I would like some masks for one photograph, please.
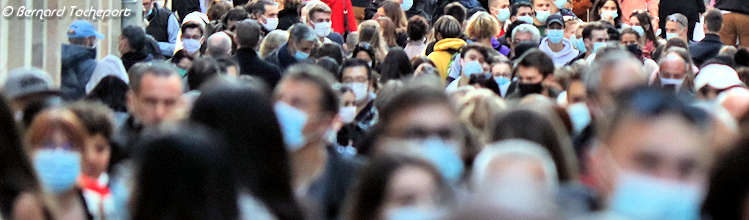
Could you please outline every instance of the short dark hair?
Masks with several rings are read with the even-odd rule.
[[[340,68],[338,76],[337,75],[338,80],[342,82],[343,77],[343,73],[346,68],[349,68],[362,66],[366,68],[367,70],[367,79],[370,80],[372,79],[372,74],[371,69],[367,63],[366,61],[360,59],[354,58],[350,59],[348,59],[344,61]]]
[[[204,56],[195,60],[190,67],[187,72],[187,76],[188,86],[190,90],[198,90],[204,82],[206,82],[210,80],[214,77],[218,76],[221,71],[221,69],[218,63],[215,58]]]
[[[238,22],[235,26],[236,37],[240,48],[255,48],[258,44],[259,39],[261,38],[262,30],[260,26],[257,21],[253,20],[245,20]]]
[[[587,25],[583,28],[582,35],[583,39],[590,39],[593,31],[598,31],[602,30],[606,31],[607,30],[605,26],[596,23],[592,23]]]
[[[465,7],[457,1],[447,4],[444,9],[444,14],[447,15],[453,16],[455,18],[462,24],[466,18],[467,11]]]
[[[409,39],[412,40],[421,40],[426,34],[429,29],[429,25],[427,20],[426,19],[422,17],[417,15],[412,17],[408,20],[407,29],[407,34]]]
[[[484,59],[488,62],[489,58],[490,58],[489,53],[489,48],[485,46],[473,43],[463,47],[460,52],[461,54],[460,53],[461,58],[465,58],[466,53],[471,50],[475,50],[479,52],[483,57],[484,55]]]
[[[462,32],[462,23],[452,16],[448,15],[444,15],[435,22],[434,27],[435,34],[440,34],[442,38],[456,38],[461,36]]]
[[[274,5],[275,3],[268,0],[256,0],[251,2],[246,5],[246,11],[253,15],[259,14],[263,14],[267,11],[265,11],[265,6],[268,5]]]
[[[533,49],[526,51],[521,60],[517,64],[517,66],[529,67],[533,67],[537,69],[541,73],[543,77],[547,77],[549,75],[553,74],[554,70],[554,64],[551,58],[543,52],[537,49]]]
[[[722,15],[720,11],[717,9],[708,9],[704,16],[704,21],[707,27],[708,31],[713,32],[719,32],[721,28],[723,19],[722,20]]]
[[[533,7],[530,2],[524,1],[516,1],[510,8],[510,16],[516,16],[519,10],[519,8],[523,7],[527,7],[532,9]]]
[[[91,136],[100,134],[109,141],[112,137],[114,127],[112,120],[113,114],[112,110],[105,105],[99,102],[83,101],[79,101],[72,104],[68,107],[78,118]]]
[[[187,29],[198,28],[196,29],[200,30],[201,35],[205,34],[204,33],[204,31],[200,25],[194,22],[186,22],[188,23],[184,23],[181,27],[181,32],[184,33],[185,33]]]
[[[121,36],[127,39],[129,47],[134,50],[137,51],[141,51],[145,46],[147,42],[146,34],[144,30],[141,28],[137,26],[131,25],[129,25],[122,30]]]
[[[136,63],[133,67],[131,67],[128,73],[130,78],[130,82],[131,90],[138,93],[141,85],[143,76],[147,74],[154,75],[160,77],[164,77],[179,76],[179,74],[176,70],[176,65],[162,61],[158,61]]]
[[[228,67],[235,66],[238,70],[239,72],[239,66],[238,62],[234,59],[228,56],[221,56],[219,57],[214,57],[222,73],[227,73],[228,69]]]
[[[293,65],[287,69],[283,75],[282,82],[286,80],[305,81],[315,84],[320,91],[321,96],[319,105],[322,112],[325,112],[333,115],[337,114],[339,106],[339,99],[332,87],[332,85],[335,81],[331,73],[327,73],[327,70],[313,64],[302,63]]]
[[[223,16],[222,21],[224,25],[228,25],[228,21],[239,21],[244,20],[248,18],[248,14],[246,10],[240,7],[236,7],[230,10]]]
[[[334,43],[326,43],[318,47],[314,48],[312,52],[311,53],[312,57],[317,58],[326,57],[326,56],[334,59],[339,64],[343,62],[344,55],[343,53],[343,49],[340,44]]]

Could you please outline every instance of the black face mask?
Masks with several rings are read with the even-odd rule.
[[[543,88],[542,84],[540,82],[538,83],[519,83],[518,86],[519,91],[521,96],[525,96],[529,94],[539,94],[542,92]]]

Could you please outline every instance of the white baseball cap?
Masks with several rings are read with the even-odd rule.
[[[710,64],[705,66],[700,70],[695,79],[695,88],[698,90],[702,88],[707,85],[713,88],[718,89],[724,89],[735,86],[740,86],[744,84],[739,78],[737,72],[731,67],[726,65],[718,64]]]

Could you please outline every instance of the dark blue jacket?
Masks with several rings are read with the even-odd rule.
[[[97,64],[96,59],[96,50],[92,48],[80,45],[68,44],[63,44],[61,54],[62,59],[61,66],[61,83],[62,97],[66,100],[75,100],[81,98],[85,95],[85,86],[90,78]]]
[[[264,80],[267,85],[272,89],[277,84],[281,77],[280,70],[277,66],[271,63],[264,61],[258,57],[257,53],[253,50],[248,48],[239,48],[233,58],[239,63],[240,74],[253,76],[258,77]]]
[[[706,34],[703,40],[699,42],[689,45],[689,51],[696,66],[700,66],[709,59],[714,57],[718,54],[720,50],[723,45],[720,38],[717,34]]]
[[[281,69],[282,72],[288,68],[290,66],[298,62],[295,57],[294,57],[289,53],[288,48],[288,44],[284,44],[281,48],[275,50],[266,56],[265,61],[266,61],[273,64],[277,66]]]

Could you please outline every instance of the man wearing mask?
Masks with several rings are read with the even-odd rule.
[[[248,20],[237,22],[235,31],[234,40],[238,44],[238,48],[233,58],[234,58],[239,65],[240,73],[242,75],[249,75],[262,78],[270,88],[274,88],[280,79],[281,77],[279,68],[273,64],[260,59],[256,51],[261,40],[262,36],[262,28],[256,21]]]
[[[551,14],[551,1],[549,0],[532,0],[532,4],[535,16],[535,19],[533,23],[539,30],[542,33],[544,33],[545,25],[548,18]]]
[[[250,15],[250,19],[251,18],[258,21],[262,25],[265,34],[276,29],[279,23],[278,16],[278,4],[274,2],[267,0],[259,0],[248,4],[246,9]]]
[[[541,94],[550,98],[556,98],[559,92],[548,86],[549,83],[553,81],[554,64],[550,57],[540,50],[535,49],[531,49],[522,56],[517,64],[515,76],[518,78],[518,86],[516,92],[507,97],[511,99],[514,98],[518,99],[530,94]]]
[[[308,14],[306,22],[309,26],[313,27],[315,33],[318,37],[318,40],[322,43],[336,43],[343,46],[343,39],[341,35],[337,33],[332,31],[331,10],[326,4],[322,3],[316,3],[308,10]]]
[[[689,76],[691,72],[691,64],[681,56],[671,50],[669,50],[659,61],[659,70],[657,78],[653,84],[673,92],[693,94],[690,90],[692,84]]]
[[[498,36],[501,36],[505,34],[505,30],[504,29],[505,25],[510,17],[511,13],[510,6],[510,1],[508,0],[489,0],[489,11],[492,15],[496,17],[499,22],[500,32]]]
[[[570,63],[574,62],[579,59],[592,60],[593,56],[590,55],[594,54],[599,49],[605,47],[606,43],[609,39],[607,30],[604,26],[597,24],[587,24],[583,29],[582,34],[582,38],[577,40],[575,44],[576,46],[581,52],[577,57],[569,62]]]
[[[181,49],[185,55],[195,58],[199,57],[199,51],[202,43],[203,37],[203,31],[202,27],[198,24],[194,22],[187,22],[182,25],[181,29],[182,33],[182,37],[181,41],[183,45],[183,49]]]
[[[461,74],[456,78],[448,77],[448,81],[451,81],[446,88],[447,92],[456,90],[461,87],[469,84],[469,81],[472,76],[482,74],[489,72],[489,66],[487,60],[489,56],[489,51],[490,49],[484,46],[476,44],[470,44],[462,48],[460,55]]]
[[[547,25],[546,29],[547,37],[542,40],[538,48],[552,58],[555,67],[562,67],[573,59],[578,56],[578,51],[574,49],[570,41],[564,38],[565,23],[561,15],[553,14],[547,20]]]
[[[152,36],[158,43],[161,55],[167,57],[171,57],[174,53],[178,33],[180,30],[180,25],[174,13],[165,8],[159,8],[157,4],[152,0],[143,0],[144,14],[147,22],[146,29],[146,33]]]
[[[178,110],[183,107],[184,103],[182,98],[183,84],[182,78],[177,71],[173,64],[160,61],[154,61],[150,63],[140,63],[136,64],[129,70],[130,76],[130,90],[127,95],[127,100],[129,115],[125,122],[117,129],[119,131],[113,136],[113,141],[118,149],[113,149],[114,152],[118,152],[119,154],[113,153],[112,157],[113,163],[134,152],[132,148],[139,138],[142,130],[146,127],[151,127],[159,125],[166,121],[173,120],[178,117]]]
[[[528,24],[533,24],[533,18],[534,16],[533,7],[529,2],[523,1],[518,1],[513,4],[512,5],[510,9],[510,22],[515,22],[516,20],[520,20],[527,23]]]
[[[534,47],[539,44],[541,38],[539,30],[531,24],[521,24],[514,28],[511,34],[510,39],[510,45],[512,52],[511,58],[514,59],[522,55],[515,52],[517,47],[522,43],[530,43],[534,45]]]
[[[354,181],[359,164],[347,157],[341,155],[326,143],[326,134],[331,131],[334,120],[338,112],[339,104],[338,98],[331,86],[334,81],[332,74],[317,66],[305,64],[292,66],[286,73],[274,91],[275,109],[283,134],[285,143],[291,159],[292,177],[292,186],[298,197],[310,204],[319,204],[312,213],[319,213],[318,219],[336,219],[348,189]]]
[[[305,24],[300,23],[291,27],[289,31],[289,40],[279,48],[270,53],[265,59],[269,62],[276,65],[283,70],[287,69],[290,66],[298,62],[306,60],[309,56],[311,52],[318,44],[318,36],[311,27]]]
[[[354,94],[354,100],[356,107],[355,115],[352,129],[343,130],[338,134],[349,137],[349,139],[354,140],[354,144],[363,137],[370,128],[377,122],[378,112],[374,105],[374,98],[372,95],[374,90],[373,86],[372,70],[365,61],[358,59],[348,59],[342,64],[338,80],[343,84],[352,89]]]
[[[687,37],[688,29],[688,19],[683,15],[679,13],[674,13],[676,14],[669,15],[666,19],[665,32],[666,30],[666,41],[676,37],[680,38],[691,44],[693,42]]]
[[[676,96],[651,88],[635,88],[619,95],[618,104],[613,114],[600,118],[608,121],[599,136],[600,142],[595,146],[589,157],[591,164],[590,168],[593,175],[593,186],[607,204],[607,211],[592,219],[699,219],[701,203],[713,154],[712,150],[708,148],[711,128],[708,114],[696,108],[681,102]]]
[[[83,20],[76,20],[68,28],[67,33],[69,44],[62,44],[61,80],[62,97],[66,100],[76,100],[83,97],[85,93],[84,87],[90,78],[97,64],[96,59],[96,51],[95,47],[96,41],[104,36],[100,33],[98,33],[93,25],[87,21]]]

